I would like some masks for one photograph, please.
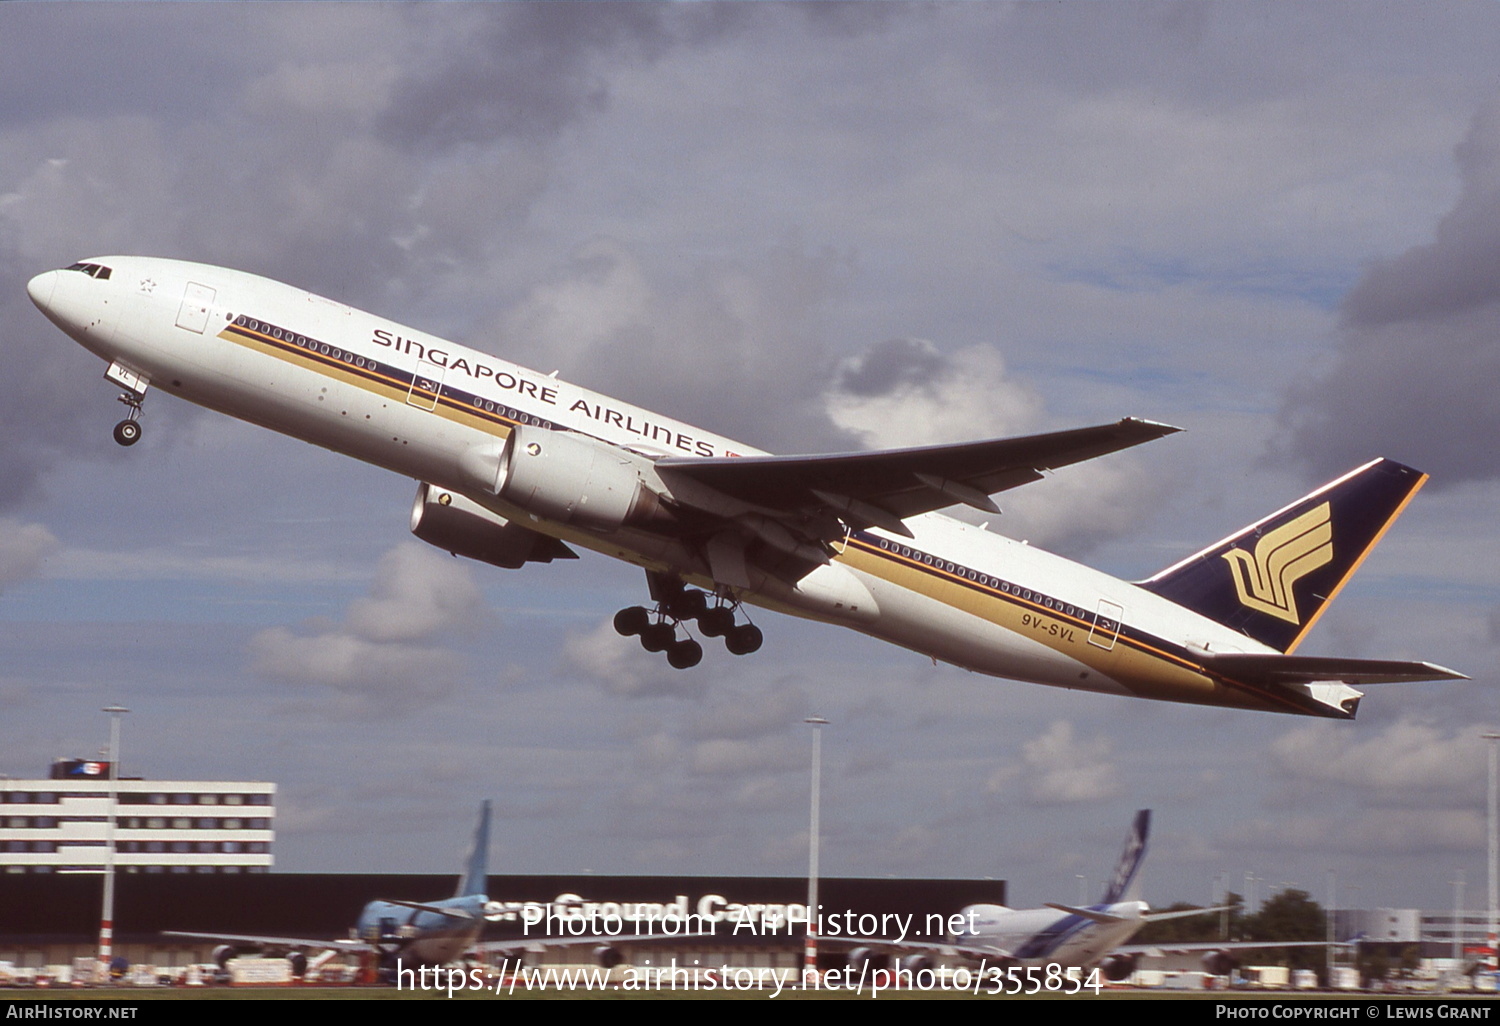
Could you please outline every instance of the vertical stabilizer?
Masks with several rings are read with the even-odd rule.
[[[1106,887],[1101,903],[1107,905],[1134,898],[1134,884],[1145,855],[1150,824],[1150,810],[1144,809],[1137,812],[1119,861]]]
[[[473,840],[455,896],[487,895],[487,860],[489,845],[490,817],[491,804],[488,799],[481,803],[480,813]]]
[[[1424,483],[1428,475],[1393,461],[1379,458],[1326,485],[1306,497],[1142,582],[1142,587],[1283,653],[1293,652],[1327,606]]]

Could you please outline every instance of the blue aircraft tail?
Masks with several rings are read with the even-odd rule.
[[[480,813],[473,840],[473,845],[466,859],[464,872],[460,879],[455,897],[463,897],[477,895],[487,895],[487,860],[489,845],[490,817],[491,805],[489,800],[484,800],[481,805]]]
[[[1425,474],[1391,460],[1377,459],[1326,485],[1306,497],[1142,582],[1142,587],[1286,654],[1293,651],[1327,606],[1427,479]]]
[[[1137,812],[1121,856],[1107,885],[1101,903],[1110,905],[1127,899],[1145,855],[1150,824],[1150,810],[1144,809]]]

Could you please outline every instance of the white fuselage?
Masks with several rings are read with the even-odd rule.
[[[447,899],[430,903],[433,909],[447,909],[461,914],[456,917],[392,902],[376,901],[368,903],[362,911],[356,929],[359,938],[382,950],[393,962],[398,956],[407,965],[443,965],[460,960],[477,943],[485,921],[484,916],[487,899],[483,894]]]
[[[669,531],[629,527],[606,531],[541,519],[490,492],[496,458],[512,431],[561,428],[648,458],[754,455],[757,449],[279,282],[223,268],[155,258],[104,257],[108,281],[77,271],[51,271],[34,279],[28,290],[49,317],[82,345],[167,393],[464,495],[533,530],[714,589],[718,587],[695,546]],[[764,573],[734,595],[755,604],[847,626],[977,672],[1064,687],[1185,702],[1307,712],[1278,694],[1226,683],[1205,671],[1196,657],[1206,652],[1271,652],[1245,636],[1126,582],[938,513],[909,518],[910,539],[877,529],[850,532],[835,559],[792,586]],[[857,612],[843,600],[857,595]]]
[[[1095,966],[1124,944],[1145,925],[1149,907],[1140,900],[1090,906],[1090,910],[1116,917],[1118,921],[1103,923],[1051,908],[1017,910],[995,905],[973,905],[963,910],[963,918],[971,925],[953,937],[954,943],[973,946],[992,947],[1005,952],[1023,965],[1056,965],[1086,969]]]

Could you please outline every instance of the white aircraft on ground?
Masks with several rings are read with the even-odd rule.
[[[295,971],[300,977],[308,967],[307,953],[373,955],[379,972],[389,976],[401,961],[402,967],[439,966],[458,961],[475,948],[487,920],[487,866],[490,824],[490,801],[482,802],[473,840],[453,897],[427,902],[392,899],[367,902],[348,938],[326,939],[255,936],[169,931],[166,935],[224,942],[215,950],[213,958],[223,969],[235,955],[251,951],[288,951]]]
[[[1138,810],[1123,850],[1099,903],[1083,907],[1054,903],[1032,909],[1015,909],[993,904],[967,905],[955,919],[965,925],[944,943],[883,943],[836,937],[827,938],[828,943],[857,944],[847,955],[851,966],[867,961],[875,968],[889,968],[888,951],[900,953],[900,968],[915,971],[932,968],[934,955],[959,956],[998,968],[1058,966],[1088,972],[1095,969],[1107,980],[1120,981],[1134,972],[1138,959],[1145,954],[1200,953],[1205,971],[1224,976],[1238,964],[1232,952],[1321,945],[1325,942],[1174,942],[1128,945],[1128,941],[1148,923],[1220,912],[1229,906],[1152,912],[1148,904],[1139,899],[1137,877],[1146,853],[1151,811]]]
[[[1350,685],[1463,677],[1431,663],[1295,656],[1291,652],[1427,477],[1390,460],[1374,460],[1261,521],[1141,582],[1129,583],[934,511],[959,503],[998,513],[990,495],[1037,480],[1051,470],[1152,440],[1178,429],[1138,419],[1049,434],[908,449],[808,456],[770,456],[739,443],[285,284],[234,270],[159,258],[95,257],[31,279],[27,292],[49,320],[103,360],[130,413],[114,430],[122,446],[139,440],[141,403],[150,387],[417,479],[412,528],[417,537],[451,552],[506,568],[576,556],[574,544],[644,567],[655,606],[621,609],[614,626],[683,669],[703,658],[688,624],[740,655],[760,648],[762,632],[740,616],[746,603],[841,625],[983,674],[1102,693],[1351,719],[1363,694]]]
[[[373,957],[375,971],[382,980],[396,984],[398,971],[405,980],[407,970],[454,964],[469,956],[503,956],[505,964],[518,968],[530,953],[559,948],[589,948],[589,957],[604,969],[623,964],[627,954],[621,948],[638,943],[699,937],[703,932],[690,924],[674,932],[651,934],[626,931],[623,927],[610,934],[589,936],[563,930],[544,919],[529,924],[523,936],[503,941],[480,941],[486,923],[514,917],[513,911],[487,897],[491,802],[482,802],[474,836],[453,897],[425,902],[397,899],[374,900],[364,906],[348,938],[303,938],[174,931],[165,931],[168,936],[220,941],[212,956],[222,970],[234,956],[250,952],[285,952],[296,976],[303,976],[310,967],[339,954]],[[420,981],[405,984],[408,988],[420,986]],[[317,961],[309,963],[309,952]]]

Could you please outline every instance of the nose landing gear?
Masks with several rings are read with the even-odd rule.
[[[116,398],[129,410],[126,418],[115,425],[113,432],[114,440],[121,446],[133,446],[141,437],[143,428],[139,421],[142,411],[142,405],[149,383],[148,378],[114,362],[105,374],[106,379],[125,390]]]
[[[658,578],[652,578],[652,592],[659,600],[653,611],[638,605],[617,611],[613,621],[614,629],[623,636],[638,636],[643,648],[650,652],[665,652],[670,665],[680,670],[697,665],[702,660],[702,646],[690,637],[678,639],[677,628],[695,620],[704,637],[723,637],[726,649],[734,655],[749,654],[759,649],[763,642],[763,633],[752,623],[737,624],[735,613],[741,607],[738,602],[725,603],[722,598],[716,598],[713,606],[709,606],[709,596],[703,591],[687,588],[674,581],[675,590]]]

